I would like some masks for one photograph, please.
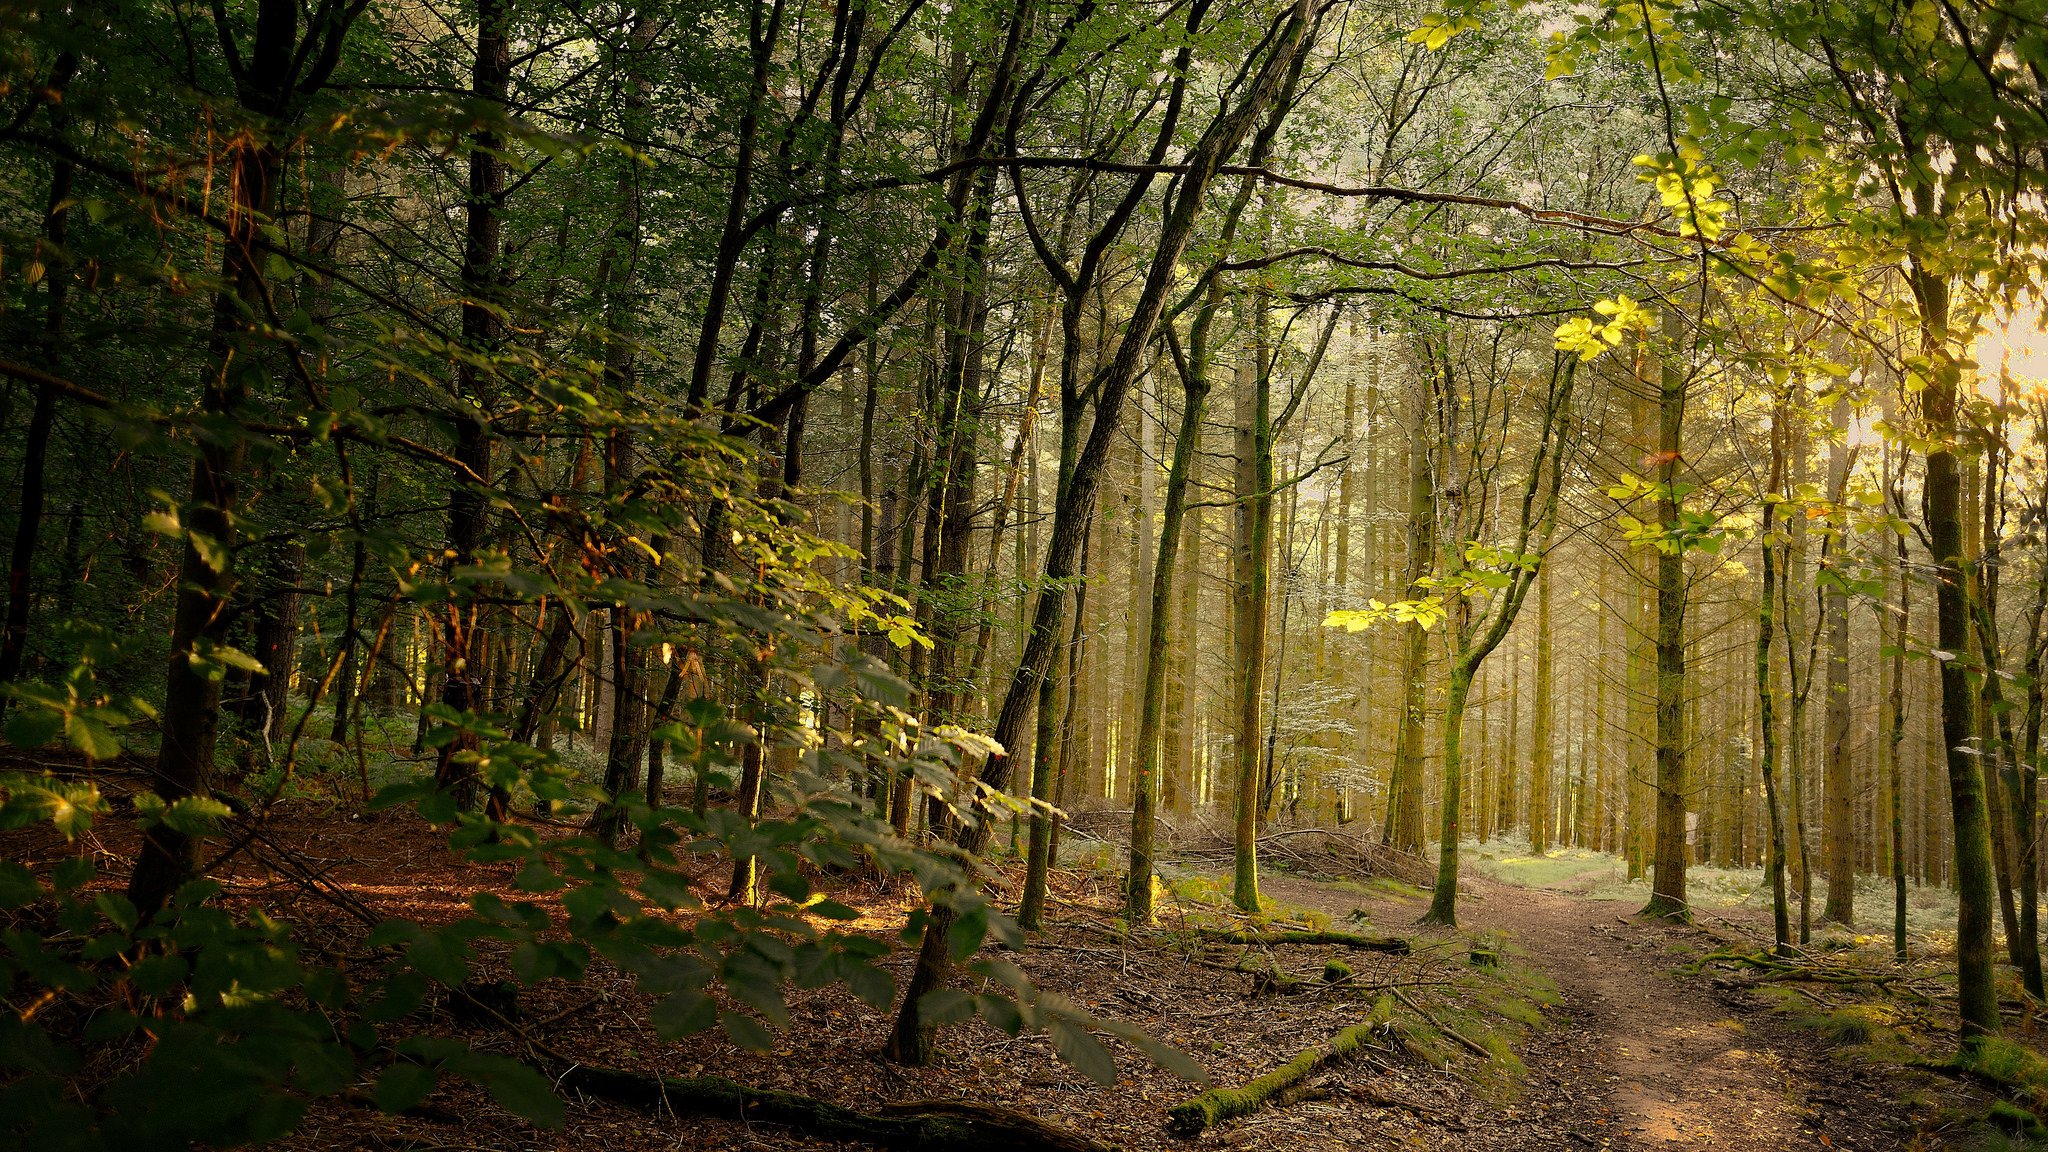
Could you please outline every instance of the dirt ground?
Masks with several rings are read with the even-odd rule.
[[[1681,978],[1673,944],[1689,944],[1702,951],[1726,946],[1725,936],[1705,929],[1635,921],[1631,905],[1589,900],[1573,893],[1514,888],[1468,876],[1460,886],[1466,927],[1504,934],[1510,946],[1555,983],[1562,1000],[1520,1054],[1528,1070],[1517,1101],[1472,1096],[1465,1125],[1490,1133],[1485,1146],[1506,1149],[1600,1148],[1760,1152],[1807,1147],[1899,1149],[1926,1147],[1917,1118],[1898,1100],[1906,1075],[1835,1060],[1824,1039],[1789,1027],[1757,999],[1701,976]],[[1925,1077],[1912,1077],[1925,1092],[1946,1089]]]
[[[978,1023],[947,1029],[934,1067],[902,1069],[878,1058],[889,1019],[833,987],[793,998],[793,1026],[767,1055],[738,1051],[715,1032],[672,1043],[655,1037],[629,978],[597,967],[581,985],[552,984],[521,992],[521,1019],[553,1049],[583,1061],[678,1076],[713,1074],[867,1109],[904,1100],[961,1099],[1005,1104],[1126,1149],[1708,1149],[1743,1152],[1798,1148],[1917,1149],[1945,1146],[1935,1116],[1984,1109],[1963,1087],[1930,1074],[1839,1059],[1820,1034],[1796,1028],[1733,980],[1678,975],[1689,958],[1730,943],[1724,932],[1633,920],[1634,907],[1470,877],[1464,881],[1460,931],[1424,931],[1411,926],[1423,905],[1411,889],[1272,875],[1265,888],[1288,918],[1411,936],[1417,948],[1408,958],[1294,944],[1262,952],[1193,942],[1188,904],[1167,913],[1160,933],[1127,939],[1116,922],[1117,883],[1108,872],[1077,870],[1056,875],[1053,928],[1016,959],[1036,981],[1101,1013],[1130,1020],[1195,1057],[1218,1085],[1237,1085],[1377,1013],[1391,1015],[1406,1035],[1318,1073],[1295,1099],[1182,1141],[1165,1130],[1166,1110],[1195,1090],[1116,1041],[1119,1083],[1101,1088],[1058,1061],[1044,1036],[1009,1037]],[[400,813],[359,822],[336,812],[286,818],[225,876],[230,901],[260,903],[301,925],[305,934],[339,942],[360,929],[340,908],[433,920],[458,913],[463,893],[510,879],[449,855],[435,831]],[[323,1100],[284,1147],[296,1149],[601,1149],[605,1151],[842,1148],[737,1117],[650,1115],[594,1100],[572,1099],[565,1129],[542,1132],[496,1108],[479,1089],[448,1082],[419,1114],[386,1117],[352,1100]],[[869,912],[878,935],[892,935],[912,897],[896,887],[850,884],[834,895]],[[442,1010],[427,1010],[415,1025],[515,1055],[506,1037],[462,1029]],[[1261,993],[1258,978],[1238,968],[1274,969],[1306,980],[1291,994]],[[1465,956],[1474,940],[1501,945],[1508,959],[1499,971],[1473,968]],[[1439,1028],[1478,1038],[1498,1054],[1484,1061],[1445,1039]],[[109,864],[126,856],[114,824],[94,847]],[[1353,965],[1353,978],[1327,985],[1316,979],[1331,958]],[[287,864],[315,872],[328,897],[311,896]],[[33,858],[57,852],[56,844],[8,844]]]

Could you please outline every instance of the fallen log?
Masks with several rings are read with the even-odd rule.
[[[1367,936],[1361,934],[1332,930],[1280,929],[1262,930],[1234,929],[1198,929],[1203,938],[1229,943],[1257,946],[1268,946],[1292,944],[1309,945],[1334,945],[1360,950],[1408,956],[1413,948],[1408,938]]]
[[[910,1152],[1115,1152],[1114,1147],[1014,1110],[962,1101],[932,1100],[882,1105],[877,1112],[864,1112],[796,1093],[750,1087],[722,1077],[677,1078],[578,1064],[560,1074],[558,1086],[645,1111],[700,1115],[781,1125],[822,1139],[863,1142]]]
[[[1267,1103],[1280,1097],[1322,1066],[1348,1058],[1364,1046],[1367,1040],[1387,1026],[1380,1021],[1367,1021],[1334,1034],[1326,1043],[1303,1051],[1281,1066],[1237,1088],[1212,1088],[1169,1109],[1169,1126],[1176,1135],[1192,1137],[1223,1120],[1251,1114]]]

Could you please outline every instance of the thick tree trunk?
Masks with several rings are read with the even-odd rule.
[[[218,738],[220,685],[211,651],[228,643],[229,603],[235,591],[237,480],[244,467],[245,441],[239,434],[203,437],[195,455],[183,521],[187,536],[180,565],[154,790],[168,802],[208,791]],[[250,320],[264,311],[262,233],[276,210],[283,158],[266,130],[240,136],[225,159],[232,199],[223,240],[222,289],[214,298],[207,373],[200,408],[223,423],[234,421],[264,378],[261,339]],[[269,122],[264,128],[282,127],[297,115],[299,96],[323,87],[355,12],[309,31],[307,44],[299,42],[297,5],[291,0],[259,0],[252,39],[236,68],[244,108]],[[146,829],[126,893],[142,922],[152,919],[170,896],[199,867],[201,839],[160,823]]]

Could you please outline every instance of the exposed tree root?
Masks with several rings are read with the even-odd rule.
[[[1213,1088],[1174,1106],[1169,1112],[1170,1127],[1178,1136],[1193,1137],[1222,1120],[1251,1114],[1268,1103],[1279,1101],[1319,1067],[1351,1057],[1372,1037],[1388,1029],[1388,1025],[1372,1020],[1338,1032],[1322,1045],[1302,1051],[1285,1064],[1237,1088]]]
[[[1200,935],[1205,938],[1231,943],[1258,946],[1270,946],[1291,944],[1312,945],[1331,945],[1396,955],[1409,955],[1412,951],[1411,941],[1402,937],[1379,937],[1332,930],[1275,929],[1269,930],[1226,929],[1199,929]]]
[[[782,1125],[822,1139],[859,1141],[909,1152],[1114,1152],[1114,1146],[1048,1124],[1019,1111],[961,1101],[932,1100],[883,1105],[877,1112],[863,1112],[799,1094],[755,1088],[719,1077],[674,1078],[577,1064],[560,1075],[559,1086],[646,1111],[702,1115]]]

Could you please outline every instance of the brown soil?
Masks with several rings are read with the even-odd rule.
[[[1413,934],[1417,955],[1395,958],[1323,947],[1189,949],[1163,939],[1127,944],[1114,929],[1117,888],[1110,876],[1065,871],[1056,877],[1055,928],[1017,959],[1036,981],[1102,1013],[1130,1020],[1194,1056],[1220,1085],[1241,1084],[1367,1016],[1390,985],[1432,1013],[1515,1048],[1527,1073],[1462,1053],[1450,1044],[1385,1045],[1313,1078],[1300,1098],[1181,1142],[1165,1132],[1165,1110],[1193,1089],[1114,1040],[1121,1078],[1114,1087],[1097,1087],[1057,1060],[1044,1036],[1007,1037],[979,1023],[948,1029],[936,1067],[904,1070],[878,1059],[888,1020],[835,987],[793,997],[793,1027],[769,1054],[740,1053],[715,1032],[672,1043],[654,1037],[630,978],[597,966],[581,986],[550,985],[521,993],[521,1015],[550,1047],[580,1060],[679,1076],[713,1073],[869,1109],[890,1101],[947,1098],[1003,1103],[1129,1149],[1712,1149],[1745,1152],[1810,1147],[1901,1149],[1939,1146],[1899,1096],[1951,1097],[1963,1090],[1928,1077],[1836,1061],[1818,1035],[1793,1029],[1749,994],[1706,978],[1675,978],[1686,957],[1727,943],[1702,929],[1634,921],[1631,907],[1467,879],[1462,933],[1410,929],[1420,902],[1317,881],[1272,877],[1270,896],[1342,920],[1362,912],[1372,932]],[[503,868],[478,867],[447,853],[439,834],[404,814],[360,820],[332,811],[288,814],[226,870],[229,904],[262,904],[298,924],[302,935],[341,944],[372,919],[395,914],[433,922],[458,913],[462,892],[504,885]],[[422,1116],[386,1117],[348,1100],[321,1101],[286,1146],[298,1149],[594,1149],[621,1152],[838,1147],[742,1119],[658,1116],[572,1098],[565,1130],[542,1133],[498,1109],[473,1086],[445,1083]],[[1514,968],[1534,968],[1556,984],[1562,1001],[1531,1031],[1501,1012],[1473,1008],[1474,992],[1514,999],[1519,973],[1501,981],[1466,966],[1464,951],[1475,934],[1504,936]],[[1259,995],[1254,977],[1228,969],[1247,960],[1312,980],[1331,957],[1353,965],[1354,981],[1290,995]],[[850,886],[834,894],[866,910],[878,936],[892,936],[912,898],[900,889]],[[513,1053],[508,1037],[459,1027],[444,1011],[430,1010],[408,1026],[464,1036],[483,1049]],[[16,832],[5,846],[16,858],[46,863],[65,849]],[[125,821],[110,820],[93,846],[109,864],[126,856]],[[1420,1032],[1422,1023],[1403,1007],[1395,1016]]]
[[[1790,1028],[1748,994],[1718,987],[1706,976],[1680,977],[1674,947],[1700,952],[1725,947],[1729,941],[1705,929],[1633,920],[1633,906],[1468,880],[1478,901],[1469,905],[1468,921],[1502,931],[1556,982],[1564,999],[1557,1018],[1523,1056],[1530,1069],[1522,1112],[1582,1147],[1770,1152],[1799,1147],[1916,1148],[1916,1121],[1899,1100],[1900,1075],[1834,1059],[1824,1039]],[[1547,1136],[1505,1146],[1530,1148],[1563,1146]]]

